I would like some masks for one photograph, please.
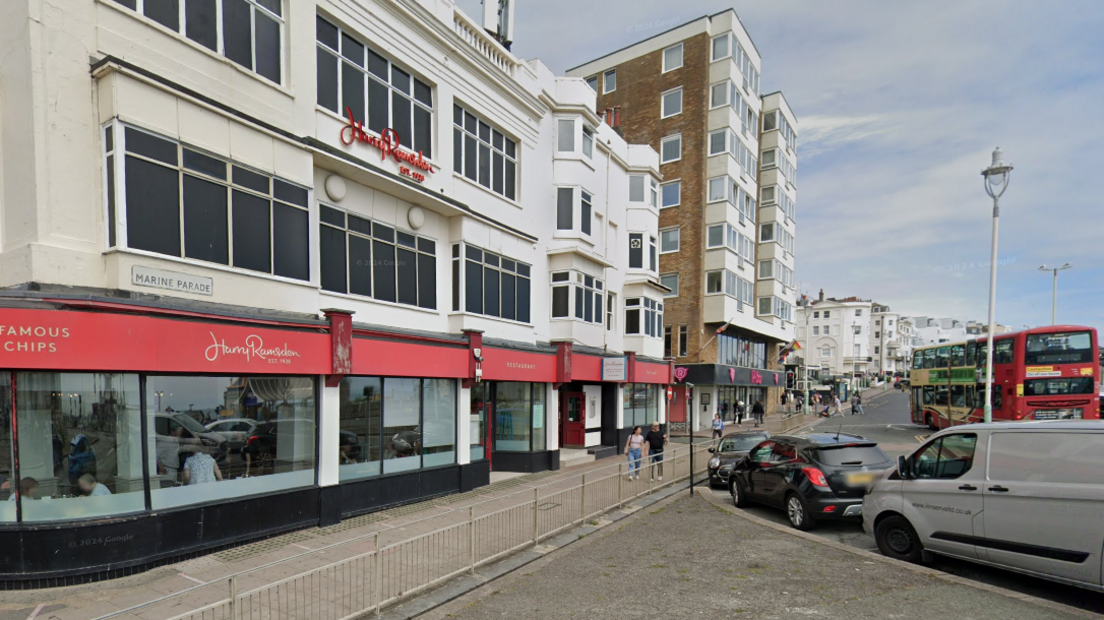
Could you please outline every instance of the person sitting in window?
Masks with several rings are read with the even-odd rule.
[[[224,478],[214,458],[202,452],[184,453],[183,478],[184,485],[193,485],[220,481]]]
[[[92,474],[84,474],[77,480],[77,485],[81,495],[90,497],[95,496],[101,496],[112,495],[111,491],[104,485],[98,482]]]
[[[16,491],[11,494],[8,500],[14,502],[21,496],[27,499],[34,499],[39,485],[37,480],[32,477],[24,477],[20,482]]]

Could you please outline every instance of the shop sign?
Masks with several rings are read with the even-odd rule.
[[[684,380],[688,374],[689,370],[687,367],[676,367],[674,370],[674,374],[676,382],[680,382]]]
[[[390,157],[399,164],[399,173],[418,182],[424,182],[426,178],[425,173],[435,173],[436,171],[430,163],[425,160],[421,151],[416,153],[401,149],[401,138],[394,129],[388,128],[382,130],[380,136],[372,135],[365,130],[362,122],[356,120],[350,107],[346,107],[348,122],[340,131],[340,141],[346,145],[351,145],[355,142],[363,143],[380,151],[382,162]]]
[[[624,382],[628,381],[627,374],[627,357],[617,357],[615,358],[602,358],[601,380],[605,381]]]
[[[761,385],[763,382],[763,378],[762,374],[752,369],[750,377],[750,383],[754,385]],[[734,368],[729,370],[734,373]]]
[[[202,277],[176,272],[135,265],[132,269],[132,284],[136,286],[152,287],[174,291],[209,296],[213,296],[213,279],[209,277]]]
[[[735,382],[736,370],[735,368],[729,368],[728,371],[729,378],[730,382]]]

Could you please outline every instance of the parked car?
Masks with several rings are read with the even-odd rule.
[[[230,453],[240,452],[241,447],[244,446],[246,440],[258,424],[256,420],[245,418],[228,418],[211,422],[205,426],[210,431],[224,435],[227,439]]]
[[[950,428],[935,434],[911,455],[899,457],[896,468],[877,480],[864,500],[863,528],[874,536],[880,551],[888,557],[914,562],[931,559],[932,554],[950,556],[1102,592],[1102,550],[1104,546],[1104,508],[1104,426],[1099,421],[1068,421],[975,424]]]
[[[154,414],[153,424],[159,473],[169,481],[178,482],[178,474],[187,455],[200,452],[209,454],[218,462],[223,462],[228,452],[228,442],[224,435],[209,430],[184,413],[160,412]]]
[[[801,530],[812,530],[817,521],[859,517],[862,513],[863,497],[875,477],[892,468],[892,461],[874,442],[855,434],[814,432],[797,435],[775,436],[756,445],[747,456],[736,463],[729,477],[729,489],[736,507],[744,507],[754,502],[785,510],[792,526]]]
[[[708,461],[708,469],[710,486],[727,486],[729,476],[736,462],[745,457],[753,447],[771,436],[768,431],[741,431],[724,436],[720,441],[717,447],[708,450],[715,455]]]

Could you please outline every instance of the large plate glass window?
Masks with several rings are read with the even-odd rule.
[[[8,500],[19,496],[23,522],[58,521],[138,512],[145,509],[145,476],[142,461],[139,377],[135,374],[104,373],[21,372],[16,375],[15,410],[19,429],[17,451],[20,481],[8,480]],[[10,400],[10,382],[0,389]],[[13,453],[10,441],[2,447],[9,456]],[[0,515],[14,518],[13,511],[5,510]]]
[[[356,37],[320,16],[316,16],[317,105],[343,116],[350,114],[369,131],[379,136],[388,127],[395,132],[402,146],[427,158],[433,158],[433,90],[431,86],[381,55]]]
[[[313,377],[255,376],[162,376],[147,377],[146,413],[152,505],[155,509],[310,486],[314,484],[316,432],[315,381]]]
[[[546,449],[546,431],[545,384],[516,382],[497,382],[493,384],[494,396],[494,428],[495,450],[505,452],[520,452],[541,451]]]

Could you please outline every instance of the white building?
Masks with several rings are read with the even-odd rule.
[[[874,304],[868,300],[861,300],[854,297],[838,300],[832,298],[824,299],[822,291],[819,299],[806,306],[799,306],[797,318],[797,339],[803,350],[809,367],[821,367],[822,374],[850,376],[865,374],[874,370],[871,317]]]
[[[559,467],[561,447],[622,446],[628,427],[667,419],[660,387],[671,381],[663,356],[664,296],[655,260],[630,269],[635,239],[658,237],[659,156],[651,146],[629,145],[595,114],[596,96],[583,79],[558,77],[538,61],[521,61],[508,50],[513,12],[502,26],[475,22],[448,0],[205,0],[70,0],[62,10],[41,0],[7,6],[0,33],[0,305],[0,386],[17,385],[16,413],[32,427],[0,461],[0,474],[36,477],[43,495],[73,495],[50,463],[76,460],[77,434],[116,456],[95,474],[114,494],[104,501],[0,502],[0,522],[68,519],[75,537],[85,524],[130,533],[120,514],[152,525],[166,506],[221,520],[226,531],[180,533],[181,551],[215,546],[488,483],[491,470],[529,471]],[[223,451],[225,480],[202,488],[180,487],[181,411],[203,420],[240,419],[244,429],[267,428],[254,458]],[[95,555],[75,553],[62,560],[0,562],[0,576],[94,572],[103,564]],[[137,546],[126,554],[130,568],[175,551]],[[42,546],[24,531],[20,543],[26,550]],[[153,525],[134,539],[157,540]],[[216,437],[194,446],[224,447]]]
[[[877,374],[904,372],[909,369],[911,359],[913,331],[911,322],[885,305],[874,304],[871,312],[870,345],[873,362],[871,371]]]

